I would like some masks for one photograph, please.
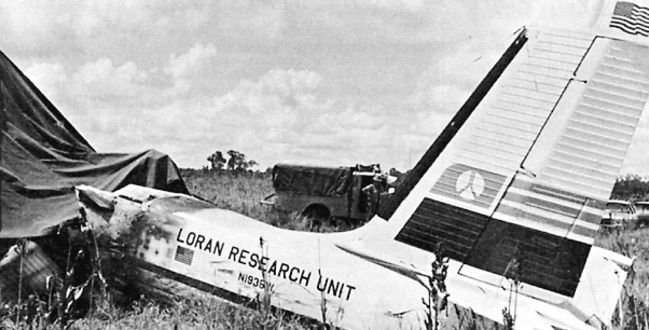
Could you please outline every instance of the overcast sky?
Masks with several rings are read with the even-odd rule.
[[[208,166],[207,156],[217,150],[237,150],[266,167],[282,162],[328,165],[352,165],[356,163],[381,163],[384,169],[395,167],[404,171],[414,165],[507,45],[515,31],[535,18],[538,5],[530,1],[501,0],[485,1],[364,0],[332,1],[313,0],[293,1],[154,1],[128,0],[118,1],[4,0],[0,2],[0,46],[99,152],[130,152],[153,148],[170,154],[180,167]],[[649,141],[649,125],[646,117],[622,173],[648,174],[646,145]]]

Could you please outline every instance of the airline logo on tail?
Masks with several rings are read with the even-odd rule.
[[[469,170],[464,172],[457,178],[456,183],[456,191],[463,199],[471,201],[475,200],[481,196],[484,191],[485,185],[484,179],[482,175],[478,172],[473,170]]]
[[[432,193],[452,198],[454,200],[467,202],[485,208],[489,208],[493,202],[505,181],[505,176],[501,175],[482,169],[458,163],[455,163],[447,168],[431,190]]]

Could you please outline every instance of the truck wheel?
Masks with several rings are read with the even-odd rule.
[[[330,219],[330,212],[328,208],[322,205],[311,205],[305,209],[302,213],[303,216],[310,219],[314,225],[319,226],[326,221]]]

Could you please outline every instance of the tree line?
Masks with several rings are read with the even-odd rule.
[[[208,156],[209,167],[204,167],[203,170],[220,171],[244,172],[253,171],[260,171],[255,168],[259,165],[257,161],[247,158],[244,153],[234,150],[228,150],[225,154],[221,151],[216,151]],[[634,201],[642,201],[649,200],[649,178],[644,178],[636,174],[628,174],[618,178],[615,183],[610,199],[616,199]],[[408,172],[402,173],[395,169],[390,169],[390,175],[400,178]]]
[[[649,178],[644,178],[636,174],[627,174],[629,175],[622,176],[617,179],[611,195],[611,199],[627,200],[632,201],[644,201],[649,200]]]

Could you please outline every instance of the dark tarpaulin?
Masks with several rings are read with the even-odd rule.
[[[276,191],[302,195],[329,196],[344,196],[347,192],[352,179],[352,169],[349,167],[320,167],[280,164],[276,164],[273,169],[273,186]]]
[[[113,154],[97,153],[65,118],[1,51],[0,53],[0,114],[2,133],[0,137],[1,150],[0,159],[1,193],[0,238],[31,237],[47,235],[56,229],[58,225],[77,216],[79,206],[73,190],[74,185],[87,184],[103,190],[113,191],[129,184],[136,184],[174,192],[184,193],[188,192],[175,164],[167,155],[151,150],[133,154]]]

